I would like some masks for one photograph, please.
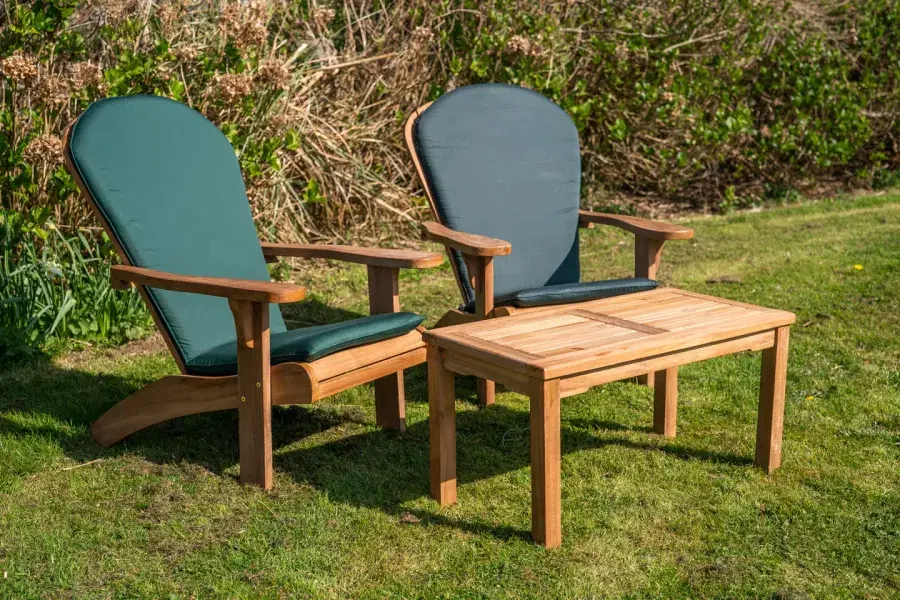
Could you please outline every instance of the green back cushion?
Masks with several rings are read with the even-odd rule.
[[[201,114],[178,102],[149,95],[104,99],[91,105],[73,127],[69,155],[130,261],[135,266],[188,275],[237,278],[264,281],[270,280],[255,228],[235,152],[227,138]],[[184,362],[189,365],[195,357],[235,339],[234,321],[226,299],[148,288],[151,301],[155,305]],[[278,305],[271,305],[270,328],[275,334],[286,330]]]
[[[581,170],[578,133],[570,118],[555,104],[538,93],[519,87],[500,84],[485,84],[459,88],[439,98],[417,119],[414,130],[414,143],[434,199],[440,220],[452,229],[508,240],[512,245],[512,254],[495,258],[495,296],[499,302],[519,290],[579,282],[578,221]],[[457,252],[454,258],[468,302],[475,298],[461,258]]]

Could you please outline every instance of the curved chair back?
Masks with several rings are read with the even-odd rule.
[[[155,96],[128,96],[95,101],[68,131],[66,146],[67,164],[127,264],[187,275],[237,278],[266,281],[270,279],[249,207],[242,176],[232,145],[217,127],[199,113],[181,103]],[[226,299],[148,288],[142,291],[181,368],[203,352],[235,340],[234,320]],[[271,305],[270,329],[274,334],[286,330],[279,308]]]
[[[416,112],[407,124],[408,144],[422,176],[436,219],[452,229],[503,239],[512,243],[512,254],[494,259],[495,295],[497,302],[520,290],[580,281],[578,222],[581,170],[578,132],[568,115],[549,99],[525,88],[502,84],[483,84],[458,88]],[[475,296],[462,255],[452,250],[451,257],[465,301],[473,304]]]

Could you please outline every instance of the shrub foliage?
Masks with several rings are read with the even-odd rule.
[[[582,138],[585,196],[593,203],[614,195],[718,210],[788,198],[824,179],[852,185],[890,186],[900,182],[900,124],[900,4],[894,0],[643,0],[51,0],[9,0],[0,13],[0,354],[65,336],[112,341],[135,337],[150,323],[135,294],[115,295],[109,288],[106,270],[111,253],[62,165],[61,140],[68,124],[96,98],[130,94],[159,94],[188,103],[213,120],[235,145],[261,235],[286,241],[378,239],[408,235],[426,206],[402,142],[402,124],[412,109],[460,85],[494,80],[533,88],[561,105],[575,120]]]
[[[65,347],[64,341],[74,339],[84,342],[118,343],[144,336],[149,330],[153,322],[134,288],[124,293],[114,291],[110,284],[110,259],[114,253],[111,242],[103,235],[91,230],[64,233],[46,221],[49,212],[44,209],[28,215],[27,219],[18,213],[0,211],[0,361],[31,354],[38,348],[60,349]]]
[[[592,198],[612,193],[713,208],[787,197],[823,178],[862,186],[896,181],[900,58],[900,4],[892,0],[805,0],[793,2],[753,0],[427,0],[238,1],[211,0],[11,0],[0,15],[0,64],[3,106],[0,115],[0,197],[6,210],[50,209],[54,223],[88,226],[91,219],[60,164],[59,140],[65,127],[95,98],[138,93],[162,94],[189,103],[217,123],[236,146],[261,232],[283,240],[378,238],[404,231],[424,204],[401,139],[402,122],[412,109],[456,86],[497,80],[527,86],[549,96],[571,114],[582,133],[585,191]]]

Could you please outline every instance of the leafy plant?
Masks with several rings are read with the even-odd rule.
[[[0,241],[2,248],[0,255],[0,358],[32,353],[50,343],[77,340],[102,343],[118,343],[144,335],[153,324],[140,297],[134,290],[119,293],[110,287],[109,267],[112,254],[111,244],[105,236],[82,230],[67,236],[49,222],[37,223],[9,211],[0,213]]]
[[[93,224],[61,162],[60,143],[65,127],[94,100],[108,95],[161,94],[192,105],[221,127],[235,147],[261,233],[284,241],[367,239],[412,234],[410,215],[423,209],[418,181],[402,142],[402,123],[412,109],[461,85],[491,81],[526,86],[557,102],[572,118],[580,132],[585,196],[591,202],[637,196],[714,210],[792,200],[823,179],[854,185],[889,186],[900,167],[900,85],[900,4],[894,0],[822,1],[714,0],[583,1],[559,0],[393,0],[370,12],[353,0],[322,2],[138,0],[10,0],[0,15],[0,205],[7,209],[49,208],[55,222],[75,228]]]

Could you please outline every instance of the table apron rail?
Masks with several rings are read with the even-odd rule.
[[[441,349],[443,356],[443,365],[445,369],[461,375],[471,375],[492,381],[497,381],[510,390],[526,395],[531,394],[530,380],[527,375],[498,366],[480,359],[458,353],[451,350]]]
[[[563,397],[580,393],[591,387],[669,368],[745,351],[757,351],[772,347],[775,342],[775,329],[763,332],[716,342],[684,350],[675,351],[647,359],[638,360],[562,378],[560,392]]]
[[[652,357],[606,367],[592,371],[588,371],[562,378],[560,387],[561,397],[569,396],[581,393],[591,387],[640,375],[743,351],[755,351],[773,347],[775,339],[774,329],[762,332],[711,343],[684,350],[675,351]],[[462,375],[471,375],[500,383],[508,389],[528,396],[536,382],[530,379],[526,374],[509,370],[497,365],[451,350],[441,350],[443,357],[443,364],[446,369]]]

